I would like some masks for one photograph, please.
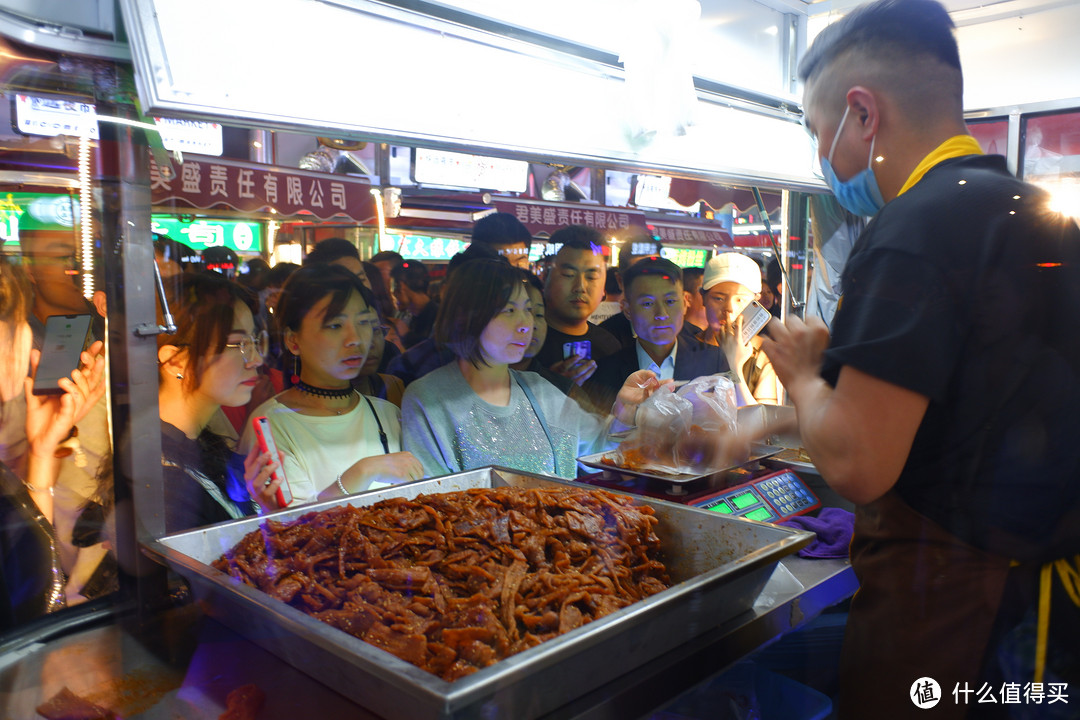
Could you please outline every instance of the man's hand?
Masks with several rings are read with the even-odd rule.
[[[580,386],[593,375],[597,367],[596,361],[576,354],[567,358],[552,365],[549,369],[555,374],[570,378],[579,386]]]
[[[779,379],[797,404],[803,388],[819,379],[824,354],[829,342],[828,328],[821,319],[814,317],[805,322],[798,317],[792,316],[783,324],[774,321],[769,324],[769,335],[762,337],[762,347],[769,359]]]

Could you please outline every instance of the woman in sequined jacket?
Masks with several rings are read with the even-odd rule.
[[[536,373],[511,370],[510,365],[521,361],[531,340],[534,323],[524,272],[500,260],[476,259],[461,265],[448,279],[434,330],[435,341],[453,352],[457,359],[408,385],[402,404],[403,446],[419,458],[428,477],[492,465],[569,478],[576,476],[576,457],[610,448],[609,436],[631,424],[637,407],[658,384],[650,371],[639,371],[628,377],[612,409],[613,417],[603,418],[589,413]]]

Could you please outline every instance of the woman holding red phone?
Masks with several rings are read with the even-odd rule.
[[[297,270],[285,284],[276,314],[287,355],[283,365],[286,372],[293,371],[293,386],[256,408],[251,418],[267,417],[277,449],[282,452],[284,480],[267,476],[265,490],[256,483],[252,489],[258,494],[274,493],[286,482],[294,503],[302,504],[420,478],[423,466],[411,453],[401,452],[400,410],[390,402],[360,394],[351,383],[362,371],[379,325],[374,296],[352,272],[335,265],[310,265]],[[240,444],[241,451],[259,446],[250,421]]]
[[[254,297],[241,286],[213,273],[183,275],[179,291],[169,301],[178,330],[172,335],[158,335],[159,401],[162,435],[162,461],[165,483],[166,531],[173,532],[254,514],[257,510],[236,482],[230,487],[227,466],[233,452],[226,439],[207,429],[211,419],[221,406],[240,406],[249,402],[268,343],[266,332],[256,332],[253,311]],[[245,462],[245,481],[249,486],[261,487],[278,463],[252,449]],[[264,492],[251,495],[259,507],[276,507],[276,502]]]

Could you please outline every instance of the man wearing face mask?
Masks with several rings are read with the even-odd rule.
[[[840,670],[839,718],[910,718],[929,699],[919,678],[932,678],[939,686],[934,717],[997,717],[1009,707],[963,694],[986,686],[1000,699],[1008,683],[1075,682],[1078,611],[1065,588],[1080,559],[1080,332],[1080,231],[1074,221],[1048,210],[1046,192],[1011,177],[1001,156],[984,156],[966,129],[962,109],[962,73],[951,20],[943,7],[932,0],[883,0],[860,7],[821,33],[800,64],[807,127],[818,142],[824,176],[841,205],[857,215],[874,216],[854,245],[842,276],[842,294],[830,333],[819,319],[771,324],[764,348],[797,409],[802,444],[831,488],[858,505],[850,556],[861,586],[851,604]]]

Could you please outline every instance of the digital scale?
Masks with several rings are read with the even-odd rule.
[[[790,470],[782,470],[739,485],[694,499],[690,504],[695,507],[720,513],[743,517],[753,520],[775,523],[815,510],[821,505],[820,500],[808,486]]]

